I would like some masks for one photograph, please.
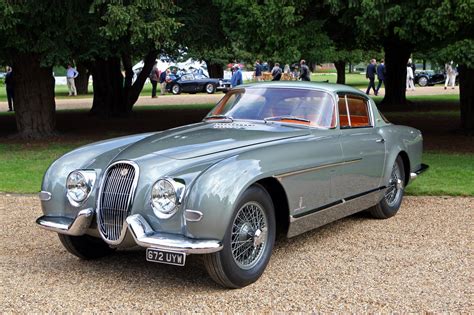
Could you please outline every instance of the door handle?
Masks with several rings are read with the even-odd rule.
[[[379,139],[378,139],[374,142],[380,143],[384,143],[385,141],[385,139],[383,138]]]

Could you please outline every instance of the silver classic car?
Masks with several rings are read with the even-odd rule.
[[[112,254],[117,249],[132,247],[146,248],[145,257],[148,261],[183,266],[190,254],[203,255],[204,266],[215,281],[228,288],[239,288],[255,282],[263,273],[269,261],[277,233],[292,237],[362,210],[368,210],[375,218],[386,219],[396,214],[400,207],[406,186],[428,167],[422,163],[422,136],[419,130],[410,127],[393,125],[378,111],[373,100],[359,91],[348,86],[297,82],[275,82],[239,86],[227,93],[201,122],[164,131],[117,138],[84,146],[64,155],[53,163],[45,174],[40,195],[44,215],[37,219],[38,226],[58,233],[60,241],[69,252],[83,259],[93,259]]]

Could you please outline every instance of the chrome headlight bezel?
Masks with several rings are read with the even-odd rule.
[[[89,197],[93,189],[97,176],[95,170],[75,170],[70,173],[67,177],[66,182],[66,195],[68,200],[72,206],[77,207],[82,206]],[[73,192],[74,187],[76,189],[83,189],[83,196],[79,198]],[[73,184],[72,182],[74,176],[77,183]]]
[[[167,219],[173,216],[177,211],[182,202],[184,195],[185,188],[185,184],[182,183],[172,178],[168,177],[158,179],[152,186],[151,191],[151,198],[150,203],[154,213],[158,218],[163,219]],[[168,190],[169,195],[161,196],[160,198],[160,194],[164,189]],[[168,203],[169,207],[165,207],[162,203],[163,202],[163,198],[168,199]]]

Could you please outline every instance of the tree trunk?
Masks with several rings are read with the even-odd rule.
[[[13,62],[14,78],[15,89],[14,93],[14,105],[17,128],[20,137],[24,139],[33,139],[46,138],[54,135],[55,123],[55,108],[54,89],[55,83],[52,70],[52,67],[41,67],[39,57],[32,54],[25,53],[17,55]]]
[[[337,73],[337,83],[340,84],[345,84],[345,68],[346,62],[344,61],[336,61],[334,63]]]
[[[423,70],[426,70],[426,59],[423,59]]]
[[[147,79],[153,67],[159,52],[154,50],[149,52],[144,58],[144,65],[142,71],[138,75],[134,83],[128,89],[128,85],[126,85],[126,94],[127,109],[130,113],[140,94]],[[124,63],[126,71],[126,78],[133,76],[131,61],[131,58],[129,62]],[[127,78],[125,82],[128,82]]]
[[[143,86],[151,71],[157,56],[157,51],[152,51],[144,59],[145,62],[142,70],[138,75],[134,83],[131,83],[133,74],[131,67],[131,60],[127,55],[122,56],[126,75],[124,77],[121,71],[121,59],[117,57],[112,57],[108,59],[96,59],[92,67],[93,84],[94,92],[93,106],[90,112],[95,115],[103,117],[118,117],[128,115],[132,110],[143,88]]]
[[[408,43],[395,39],[387,39],[384,43],[386,73],[385,78],[385,96],[381,103],[382,105],[395,106],[403,106],[407,104],[406,95],[406,77],[407,73],[406,71],[407,63],[412,51],[412,47]]]
[[[468,67],[464,65],[459,65],[459,75],[460,97],[460,103],[461,125],[462,127],[467,133],[472,135],[474,131],[474,106],[473,102],[474,92],[474,69]]]
[[[206,63],[210,79],[211,78],[223,78],[224,74],[223,67],[221,64],[212,63],[208,61],[205,61]]]
[[[79,72],[79,76],[75,79],[75,83],[78,95],[84,95],[88,94],[88,92],[89,78],[90,74],[87,68],[84,64],[78,64],[77,67],[77,71]]]
[[[120,70],[121,68],[120,59],[116,57],[107,59],[96,59],[91,70],[93,78],[93,83],[94,95],[91,113],[97,115],[104,117],[119,116],[126,114],[126,108],[123,96],[123,76]]]

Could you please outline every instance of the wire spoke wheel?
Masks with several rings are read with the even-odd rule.
[[[391,177],[389,183],[389,185],[385,194],[385,199],[388,205],[392,207],[393,206],[398,203],[403,193],[403,180],[402,176],[401,171],[397,163],[395,163],[392,170]]]
[[[267,243],[268,235],[267,231],[268,221],[263,208],[261,205],[255,202],[248,202],[239,209],[232,226],[231,245],[232,256],[236,264],[243,269],[250,269],[256,265],[263,255]]]

